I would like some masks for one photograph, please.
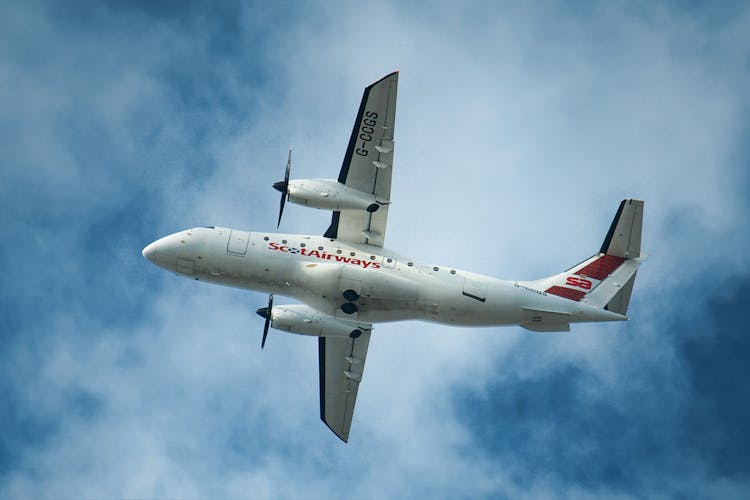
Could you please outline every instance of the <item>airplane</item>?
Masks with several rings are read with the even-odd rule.
[[[415,320],[458,326],[498,326],[517,325],[535,332],[569,331],[572,323],[628,320],[626,315],[637,270],[646,256],[640,252],[644,201],[633,199],[622,200],[599,252],[562,273],[532,281],[507,281],[453,268],[421,263],[383,247],[389,210],[394,152],[394,130],[398,77],[397,70],[365,88],[338,179],[290,179],[291,149],[288,156],[284,179],[272,185],[281,193],[278,228],[286,201],[309,207],[332,211],[331,224],[322,236],[242,230],[215,226],[187,229],[156,240],[144,248],[142,254],[155,265],[194,280],[269,293],[268,304],[256,312],[265,319],[261,348],[265,345],[269,328],[318,338],[320,403],[320,418],[341,441],[348,442],[354,409],[374,323]],[[299,304],[273,305],[276,294],[298,300]]]

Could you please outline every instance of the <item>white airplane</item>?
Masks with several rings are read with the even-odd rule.
[[[536,332],[570,331],[570,323],[625,320],[638,265],[645,259],[640,250],[644,201],[623,199],[599,252],[563,273],[533,281],[508,281],[443,266],[419,263],[383,247],[389,210],[394,150],[394,128],[398,72],[391,73],[365,89],[338,179],[290,180],[291,150],[284,180],[273,185],[282,193],[279,221],[286,201],[333,212],[331,225],[322,236],[255,232],[219,227],[192,228],[162,238],[144,247],[142,254],[154,264],[190,279],[270,293],[268,305],[256,311],[266,320],[262,340],[264,346],[269,327],[288,332],[319,337],[320,419],[345,443],[348,439],[354,407],[374,323],[407,320],[419,320],[457,326],[486,326],[517,325]],[[288,296],[303,303],[273,306],[273,295]]]

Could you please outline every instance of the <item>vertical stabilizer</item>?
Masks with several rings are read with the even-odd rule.
[[[641,238],[644,202],[640,200],[627,199],[622,201],[602,245],[600,252],[565,272],[539,280],[521,283],[537,290],[626,316],[638,266],[646,259],[641,254]]]
[[[635,200],[631,199],[622,201],[615,217],[606,236],[599,253],[627,259],[628,258],[639,258],[641,251],[641,238],[644,202],[641,200]]]

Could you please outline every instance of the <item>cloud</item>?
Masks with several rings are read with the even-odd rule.
[[[390,496],[634,496],[699,494],[739,498],[747,487],[747,443],[743,389],[741,318],[747,265],[743,212],[747,208],[747,54],[749,12],[744,6],[679,8],[667,6],[463,6],[437,2],[431,5],[350,5],[274,7],[248,4],[106,5],[83,9],[38,3],[12,6],[0,24],[1,146],[3,153],[0,207],[7,235],[0,244],[8,285],[0,293],[2,412],[0,450],[0,490],[3,496],[291,497]],[[313,339],[273,333],[262,356],[257,348],[262,322],[253,313],[266,297],[177,279],[144,262],[139,250],[152,239],[184,227],[210,223],[271,232],[278,194],[269,187],[282,173],[288,144],[295,145],[293,174],[300,177],[336,177],[363,85],[400,68],[396,165],[387,245],[414,258],[512,279],[543,277],[581,260],[597,250],[620,199],[631,195],[646,199],[645,249],[652,254],[639,275],[628,325],[580,325],[571,335],[531,335],[516,329],[457,329],[412,322],[377,326],[348,446],[340,444],[317,419],[317,356]],[[330,215],[290,205],[283,224],[288,232],[321,233]]]
[[[512,469],[522,482],[532,485],[539,481],[566,488],[573,486],[594,493],[602,491],[636,497],[657,495],[678,496],[686,495],[742,497],[748,486],[747,453],[748,435],[743,424],[748,416],[744,385],[735,383],[750,376],[741,358],[749,346],[740,326],[740,312],[747,303],[747,274],[734,283],[726,283],[726,291],[709,298],[705,303],[698,303],[699,312],[686,319],[672,316],[653,321],[657,329],[651,336],[621,336],[615,340],[617,355],[605,366],[592,366],[573,359],[549,364],[549,353],[539,353],[543,365],[530,370],[525,366],[528,347],[518,344],[483,391],[455,389],[455,401],[473,431],[474,445],[484,450],[500,469]],[[547,471],[541,479],[536,471]]]

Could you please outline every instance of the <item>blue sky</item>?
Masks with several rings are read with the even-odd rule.
[[[622,497],[747,497],[750,486],[750,338],[744,314],[750,304],[748,200],[750,151],[750,8],[734,3],[518,3],[312,3],[98,3],[94,5],[8,1],[0,18],[0,215],[5,232],[0,251],[5,266],[0,298],[0,497]],[[269,231],[275,228],[278,194],[269,186],[281,176],[289,143],[295,145],[294,176],[336,177],[363,86],[400,68],[396,161],[387,246],[418,259],[511,279],[533,279],[565,269],[598,249],[618,202],[626,196],[647,200],[643,247],[651,255],[639,274],[627,324],[576,326],[571,334],[531,334],[516,328],[461,329],[411,322],[379,326],[374,333],[349,445],[341,444],[318,419],[317,351],[314,339],[271,332],[265,351],[259,349],[262,320],[253,312],[267,300],[260,294],[198,284],[166,274],[141,258],[141,247],[164,234],[201,224]],[[328,214],[289,205],[282,230],[318,234],[328,227]]]

